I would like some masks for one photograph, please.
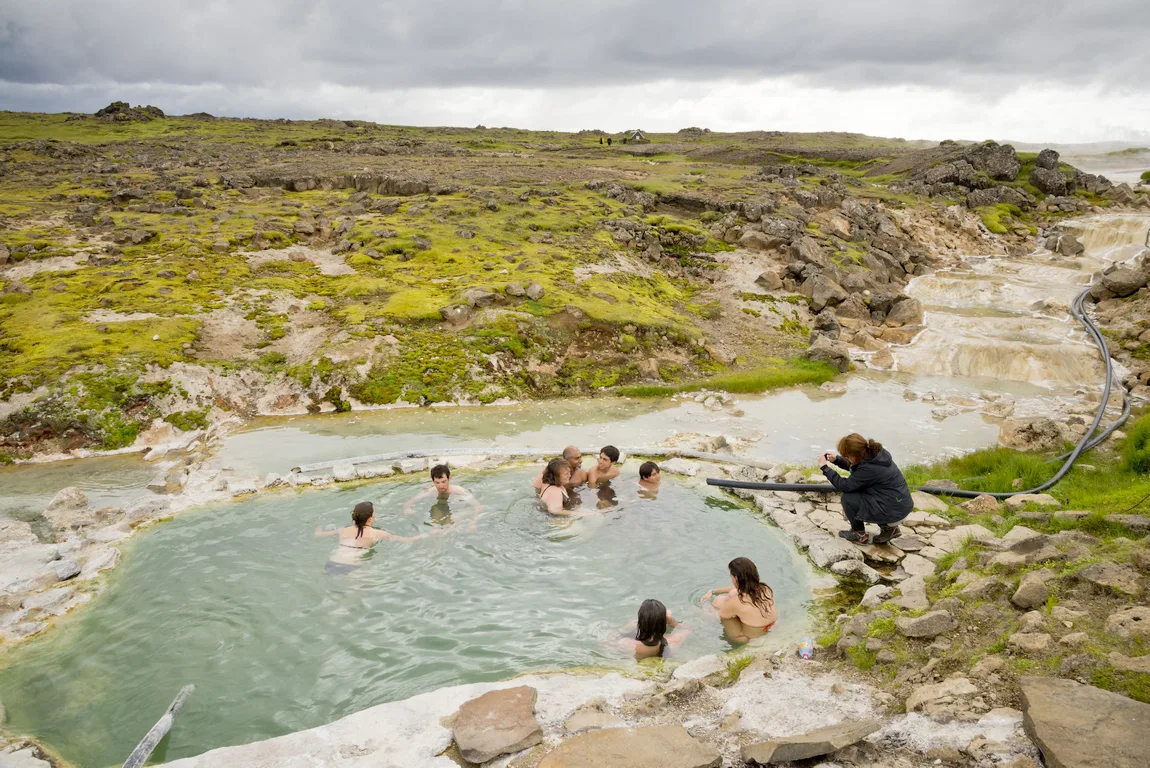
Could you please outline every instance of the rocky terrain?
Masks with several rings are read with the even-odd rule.
[[[909,276],[926,273],[960,250],[1027,248],[1035,233],[1071,212],[1150,206],[1147,196],[1060,165],[1052,154],[1020,155],[1008,146],[933,147],[845,134],[719,134],[695,128],[636,144],[600,145],[601,131],[567,134],[499,129],[414,129],[351,121],[269,121],[165,116],[160,109],[115,103],[94,116],[3,114],[0,119],[0,461],[72,452],[147,447],[139,438],[162,419],[184,434],[225,418],[439,402],[487,402],[698,380],[732,369],[796,373],[785,381],[820,380],[850,364],[845,342],[868,350],[910,340],[921,322],[921,308],[902,293]],[[829,307],[845,332],[811,334],[830,327]],[[795,366],[800,354],[826,365]]]

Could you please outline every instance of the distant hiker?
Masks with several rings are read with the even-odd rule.
[[[470,492],[461,486],[452,485],[450,481],[451,475],[449,465],[440,464],[433,467],[430,472],[432,486],[416,494],[404,504],[404,514],[409,516],[415,513],[414,505],[420,502],[434,497],[436,501],[431,510],[431,522],[440,525],[452,524],[450,501],[453,497],[472,505],[475,515],[472,521],[472,529],[483,507]]]
[[[690,630],[674,620],[671,613],[662,602],[655,599],[647,599],[641,604],[635,624],[636,630],[632,641],[635,658],[642,659],[664,656],[669,646],[679,646],[690,633]],[[671,638],[665,637],[669,629],[678,629]],[[629,629],[630,625],[624,629]]]
[[[719,587],[703,595],[702,603],[714,598],[713,607],[717,610],[730,639],[735,642],[746,642],[750,639],[764,635],[777,620],[778,616],[771,588],[761,581],[755,564],[747,558],[739,557],[731,561],[728,565],[732,586]]]
[[[368,501],[357,503],[353,510],[352,517],[353,526],[325,531],[318,525],[314,533],[318,537],[336,535],[340,537],[339,547],[332,554],[326,564],[326,570],[335,573],[349,573],[361,564],[363,554],[379,541],[386,540],[409,543],[424,537],[401,537],[380,529],[371,528],[375,516],[374,505]]]
[[[601,449],[597,463],[587,474],[587,480],[588,486],[595,486],[615,478],[619,476],[619,469],[615,465],[621,454],[616,447],[609,445]]]
[[[610,146],[612,145],[612,138],[608,137],[607,140],[607,145]]]
[[[583,458],[580,450],[574,446],[567,446],[562,453],[562,458],[568,462],[570,470],[569,481],[565,486],[568,491],[587,482],[588,473],[581,468]],[[542,480],[543,476],[542,472],[533,479],[533,485],[537,490],[541,490],[543,486]]]
[[[567,460],[563,458],[555,458],[548,463],[541,476],[541,485],[539,497],[540,504],[547,513],[554,515],[568,515],[571,513],[565,509],[569,498],[566,486],[570,479],[571,467]]]
[[[601,135],[599,138],[599,144],[602,145],[603,145],[604,141],[603,137]]]
[[[818,463],[827,479],[840,492],[844,515],[851,525],[851,531],[840,531],[839,536],[857,544],[883,544],[901,535],[898,524],[913,511],[913,503],[906,480],[889,453],[880,443],[853,433],[842,438],[837,445],[838,455],[827,453],[819,457]],[[880,533],[871,539],[864,527],[867,522],[880,525]],[[850,475],[846,478],[831,469],[830,464],[849,470]]]

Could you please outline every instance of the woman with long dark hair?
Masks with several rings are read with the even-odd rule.
[[[760,579],[756,565],[749,558],[737,557],[728,564],[732,584],[709,591],[702,597],[703,603],[715,596],[714,605],[732,640],[739,642],[745,642],[754,637],[760,637],[768,631],[778,619],[772,589]]]
[[[853,433],[841,438],[837,445],[838,455],[827,453],[819,457],[819,465],[830,483],[840,492],[844,516],[851,525],[850,531],[840,531],[839,536],[857,544],[884,544],[901,535],[898,524],[914,510],[910,491],[905,479],[889,452],[877,441]],[[872,539],[864,528],[867,522],[879,525],[880,533]],[[846,478],[831,468],[831,464],[849,471]]]
[[[690,631],[674,620],[671,613],[661,601],[654,599],[647,599],[641,605],[637,616],[636,631],[633,642],[635,658],[640,659],[664,656],[669,646],[681,644]],[[669,640],[666,636],[669,630],[679,628]]]

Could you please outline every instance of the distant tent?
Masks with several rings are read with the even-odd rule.
[[[625,132],[625,138],[630,143],[646,143],[650,141],[640,129],[636,129]]]

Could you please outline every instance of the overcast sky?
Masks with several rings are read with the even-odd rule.
[[[0,110],[93,111],[115,99],[154,104],[173,114],[204,111],[219,115],[298,118],[339,117],[418,125],[485,125],[577,130],[582,128],[672,130],[694,124],[718,130],[844,130],[910,138],[992,138],[1039,142],[1150,141],[1150,0],[1013,0],[822,0],[818,2],[757,0],[424,0],[0,0]]]

